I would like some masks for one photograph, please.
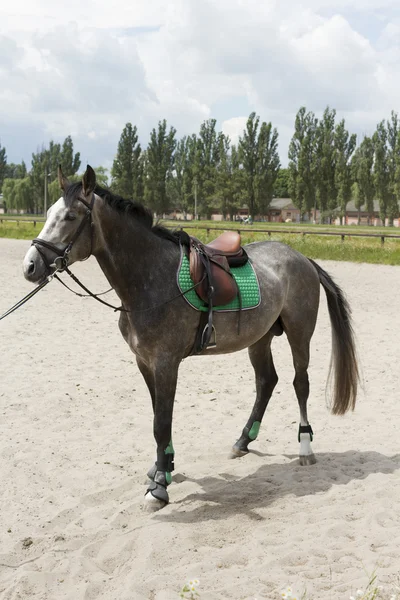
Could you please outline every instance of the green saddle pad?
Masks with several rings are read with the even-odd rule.
[[[251,309],[259,306],[261,298],[258,280],[252,264],[251,265],[250,258],[244,266],[230,269],[238,285],[241,294],[242,304],[242,309]],[[190,267],[188,257],[182,251],[182,256],[177,278],[178,286],[181,292],[185,294],[184,297],[191,306],[198,310],[208,312],[208,306],[197,294],[195,290],[185,292],[191,288],[194,284],[190,276]],[[214,311],[234,311],[240,308],[239,298],[238,296],[229,303],[221,306],[214,307]]]

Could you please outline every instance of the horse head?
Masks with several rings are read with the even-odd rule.
[[[92,254],[92,212],[95,200],[96,176],[94,170],[88,165],[81,182],[71,184],[62,172],[61,165],[58,169],[58,178],[63,194],[48,210],[45,224],[38,237],[33,240],[30,248],[26,254],[23,263],[23,270],[25,278],[31,282],[39,284],[48,276],[57,271],[61,271],[75,262],[84,260]]]

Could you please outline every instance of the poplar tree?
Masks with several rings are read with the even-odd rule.
[[[112,181],[111,186],[114,192],[125,198],[132,198],[140,202],[144,200],[143,177],[143,160],[141,156],[142,152],[138,139],[137,127],[128,122],[125,126],[121,134],[111,172]]]

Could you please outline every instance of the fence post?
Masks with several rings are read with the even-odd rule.
[[[385,240],[385,236],[381,236],[381,245],[384,245]]]
[[[341,240],[343,243],[345,239],[345,235],[342,234],[341,236]]]

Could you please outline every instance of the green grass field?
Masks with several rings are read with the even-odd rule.
[[[283,242],[310,258],[393,265],[400,265],[400,229],[395,227],[389,228],[364,227],[352,226],[334,226],[303,224],[256,223],[252,226],[241,225],[228,222],[202,221],[200,227],[215,227],[240,229],[244,245],[256,241],[268,240]],[[188,232],[205,242],[209,242],[219,234],[215,231],[191,228],[189,223]],[[383,235],[399,235],[397,239],[386,238],[383,246],[380,237],[368,238],[353,236],[348,237],[349,233],[356,234],[365,233]],[[305,231],[315,231],[347,234],[343,242],[340,236],[319,235],[301,235]],[[182,223],[174,221],[164,223],[174,228],[179,228]],[[251,232],[258,229],[272,230],[271,235],[255,232]],[[285,230],[298,231],[298,234],[285,234]]]
[[[23,239],[29,240],[35,238],[39,233],[43,227],[44,223],[37,223],[35,228],[32,222],[25,222],[22,220],[17,222],[11,221],[3,221],[3,223],[0,223],[0,237],[4,238]]]
[[[301,235],[305,231],[324,231],[332,233],[364,233],[400,235],[400,228],[385,228],[346,226],[334,226],[303,224],[257,223],[252,226],[229,222],[201,221],[200,227],[215,227],[229,229],[241,229],[243,244],[264,240],[279,241],[287,244],[310,258],[393,265],[400,265],[400,237],[396,239],[386,238],[382,246],[380,238],[365,238],[353,236],[346,237],[343,242],[340,236]],[[2,220],[0,224],[0,237],[19,239],[32,239],[37,236],[43,226],[43,222],[37,222],[35,228],[32,222]],[[219,232],[193,228],[190,222],[165,221],[164,225],[174,228],[186,227],[188,232],[205,242],[210,241],[217,236]],[[272,234],[252,232],[257,229],[272,230]],[[298,231],[300,234],[287,234],[284,230]]]

